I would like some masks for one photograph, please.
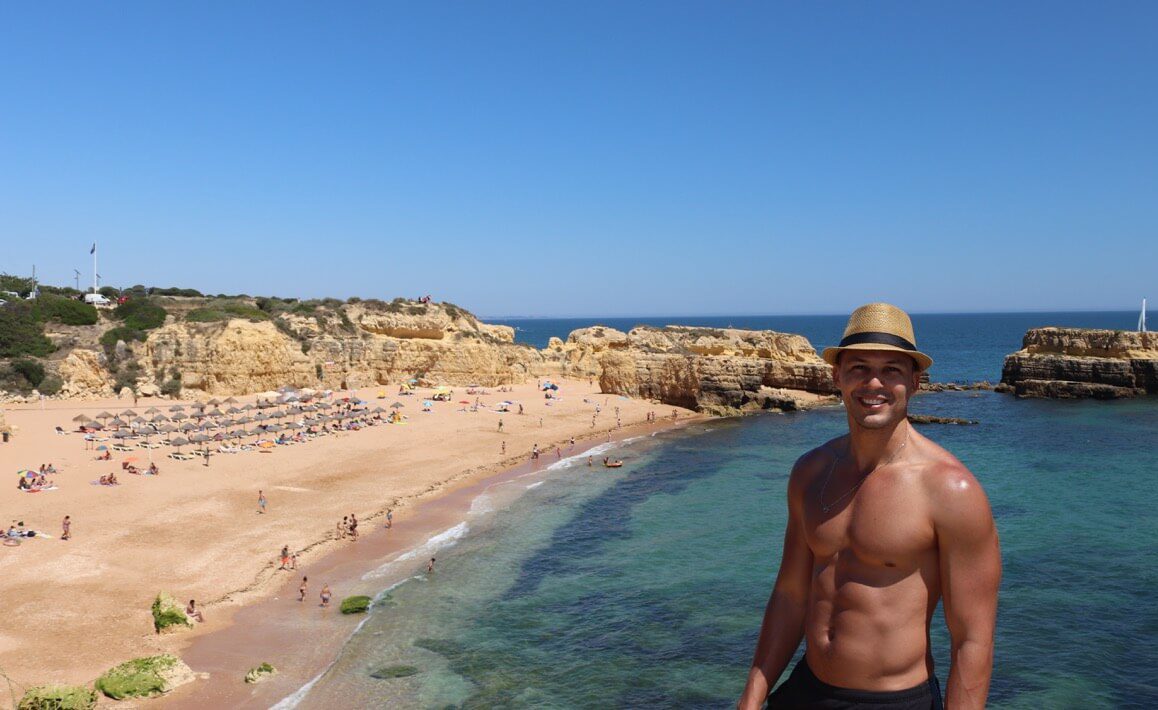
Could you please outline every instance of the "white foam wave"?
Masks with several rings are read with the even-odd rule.
[[[540,481],[527,485],[526,488],[528,490],[534,489],[542,485],[543,485],[544,481]]]
[[[487,493],[483,493],[476,497],[471,503],[470,514],[475,515],[490,513],[494,511],[493,502],[493,497]]]
[[[403,553],[396,558],[364,574],[361,579],[365,581],[384,577],[388,575],[397,567],[416,559],[420,553],[425,554],[453,545],[469,532],[469,526],[464,522],[433,536],[420,545]]]

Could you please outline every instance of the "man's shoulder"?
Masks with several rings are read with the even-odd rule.
[[[935,519],[943,522],[961,524],[968,520],[987,521],[992,519],[987,497],[978,479],[964,464],[946,449],[927,439],[923,439],[925,464],[922,468],[922,480]]]

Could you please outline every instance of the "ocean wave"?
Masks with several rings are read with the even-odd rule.
[[[531,490],[543,485],[544,481],[537,481],[539,482],[532,483],[526,486],[526,490]]]
[[[403,553],[396,558],[362,575],[361,580],[366,581],[381,578],[391,573],[396,567],[416,559],[420,553],[427,554],[452,545],[468,533],[470,529],[466,522],[462,522],[440,533],[435,535],[416,547]]]

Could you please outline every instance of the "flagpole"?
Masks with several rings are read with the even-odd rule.
[[[93,266],[93,293],[97,293],[97,266],[96,245],[95,241],[92,248]]]

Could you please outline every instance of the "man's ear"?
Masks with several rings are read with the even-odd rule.
[[[834,384],[837,389],[840,389],[839,362],[838,360],[838,364],[832,365],[832,377]]]

